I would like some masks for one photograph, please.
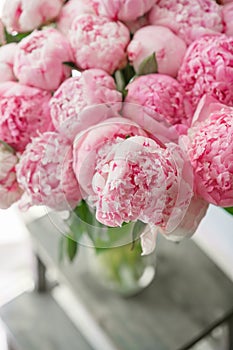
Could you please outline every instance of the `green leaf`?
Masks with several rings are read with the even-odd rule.
[[[142,61],[142,62],[139,67],[138,71],[138,75],[145,75],[149,74],[158,73],[158,66],[156,58],[155,51],[154,53]]]
[[[133,77],[135,77],[136,73],[133,67],[134,66],[132,66],[128,63],[124,69],[122,71],[124,75],[126,85],[128,84]]]
[[[233,207],[227,207],[229,208],[224,208],[226,211],[232,215],[233,215]]]
[[[124,75],[124,71],[122,70],[117,70],[114,75],[115,80],[116,84],[117,90],[122,93],[123,97],[123,101],[127,97],[128,91],[129,90],[125,89],[126,84],[128,83],[127,80]]]
[[[11,146],[4,141],[2,140],[0,140],[0,144],[2,144],[6,149],[8,151],[13,154],[17,153],[16,152]]]
[[[75,65],[76,64],[70,61],[66,61],[68,62],[64,62],[62,63],[70,68],[75,69],[73,70],[78,70],[79,72],[79,68]]]
[[[81,200],[74,210],[74,211],[79,218],[83,221],[90,224],[92,223],[92,215],[88,206],[85,200]]]
[[[77,207],[74,210],[75,215],[76,213],[77,219],[78,220],[79,220],[81,225],[82,225],[84,230],[88,228],[90,226],[88,225],[93,225],[94,215],[90,210],[87,204],[84,200],[81,200]]]
[[[69,236],[65,237],[67,238],[67,253],[70,261],[71,263],[74,259],[78,251],[78,243],[75,241]]]
[[[128,63],[125,68],[121,70],[117,70],[114,75],[115,83],[116,81],[117,90],[123,93],[123,96],[126,97],[126,95],[128,92],[125,88],[126,86],[132,79],[136,74],[134,68]]]
[[[61,264],[64,260],[65,255],[67,255],[71,263],[73,261],[78,252],[78,243],[73,240],[71,236],[65,236],[63,235],[60,240],[59,242],[58,257],[58,262]]]
[[[19,43],[19,42],[30,34],[32,33],[30,32],[22,33],[18,33],[14,35],[11,34],[7,32],[6,28],[4,28],[5,39],[6,39],[7,44],[12,43]]]
[[[138,220],[134,225],[134,227],[132,233],[132,245],[131,250],[133,250],[135,246],[135,243],[139,238],[141,234],[146,226],[146,224]]]

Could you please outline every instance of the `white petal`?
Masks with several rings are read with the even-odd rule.
[[[158,227],[151,225],[148,224],[143,232],[140,237],[141,241],[142,252],[142,256],[151,254],[155,249],[156,245],[156,240],[158,232]]]

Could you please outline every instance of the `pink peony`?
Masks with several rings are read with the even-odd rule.
[[[71,69],[63,64],[63,62],[72,61],[72,52],[69,44],[66,38],[57,30],[52,28],[49,28],[41,31],[35,31],[24,39],[19,43],[15,58],[14,71],[16,76],[22,84],[23,84],[47,90],[54,90],[70,75]]]
[[[166,199],[166,177],[163,170],[164,160],[162,149],[151,139],[144,137],[135,136],[126,140],[122,140],[112,153],[114,153],[112,159],[103,159],[105,165],[97,163],[96,172],[93,178],[94,187],[98,196],[96,208],[96,214],[97,220],[104,224],[112,227],[116,226],[120,226],[125,222],[140,220],[147,223],[154,222],[156,215],[159,216],[159,221],[162,220],[162,213]]]
[[[72,146],[68,141],[55,132],[47,132],[33,139],[22,155],[19,163],[17,166],[17,174],[18,180],[21,186],[25,191],[25,194],[22,199],[21,206],[23,208],[27,208],[33,205],[46,205],[55,210],[69,210],[74,208],[80,200],[81,196],[78,184],[72,169]]]
[[[221,7],[213,0],[164,0],[157,0],[149,15],[149,20],[151,24],[165,26],[171,30],[181,38],[189,45],[193,41],[205,34],[216,32],[222,33],[223,29],[223,23],[221,13]]]
[[[80,131],[107,118],[109,114],[112,116],[118,112],[121,108],[122,94],[116,90],[114,79],[104,71],[97,69],[91,69],[85,71],[78,77],[71,78],[65,81],[54,94],[50,102],[52,120],[57,130],[65,133],[71,139]],[[100,103],[100,106],[93,106]]]
[[[97,125],[91,127],[77,136],[74,142],[74,161],[73,166],[75,174],[82,190],[82,196],[90,201],[94,203],[96,195],[92,185],[93,177],[95,173],[95,169],[97,165],[101,166],[102,159],[104,162],[106,156],[111,160],[112,148],[117,144],[126,138],[135,135],[141,135],[146,136],[146,133],[136,124],[123,118],[112,118],[107,121],[102,122]]]
[[[175,77],[181,64],[186,51],[186,46],[183,40],[174,34],[167,28],[160,26],[147,26],[138,30],[135,34],[127,49],[129,61],[133,64],[135,71],[138,72],[141,63],[149,56],[155,53],[158,65],[158,72],[162,74],[166,74]]]
[[[149,115],[153,118],[157,119],[158,122],[171,125],[182,124],[190,126],[192,114],[191,113],[191,107],[185,95],[185,92],[180,84],[173,78],[166,75],[156,74],[151,74],[147,75],[141,76],[133,80],[126,88],[128,92],[125,102],[138,104],[146,107]]]
[[[94,14],[95,12],[93,8],[90,3],[90,0],[71,0],[63,6],[61,11],[57,20],[57,28],[65,35],[67,35],[71,27],[73,21],[77,16],[88,13],[92,13]]]
[[[13,43],[6,45],[0,47],[0,83],[7,81],[16,81],[16,78],[13,72],[14,59],[17,46],[17,44]]]
[[[227,105],[233,105],[233,38],[229,38],[224,35],[207,35],[192,43],[188,49],[178,74],[178,79],[183,87],[186,91],[192,105],[194,111],[201,97],[207,93],[211,95],[219,101]]]
[[[30,141],[31,137],[37,135],[37,132],[44,132],[52,127],[49,109],[49,101],[51,96],[49,92],[44,91],[19,84],[15,82],[8,82],[0,84],[0,138],[6,142],[18,151],[23,151],[25,147]]]
[[[9,32],[14,32],[12,31],[21,32],[26,32],[31,31],[36,28],[40,26],[50,20],[55,18],[58,15],[63,3],[63,0],[34,0],[30,1],[26,0],[9,0],[5,2],[3,9],[2,19]]]
[[[151,223],[165,228],[169,232],[177,227],[185,214],[193,195],[192,186],[192,177],[191,166],[188,162],[184,160],[184,155],[177,145],[173,144],[169,144],[166,149],[161,148],[154,140],[141,136],[134,136],[120,142],[112,150],[113,154],[112,158],[106,157],[97,163],[92,183],[94,189],[98,197],[96,207],[96,216],[99,221],[108,226],[120,226],[125,222],[140,220],[145,223]]]
[[[14,153],[14,152],[9,149],[2,143],[0,143],[0,209],[6,209],[10,207],[14,203],[19,200],[22,194],[22,190],[19,187],[16,177],[16,172],[15,168],[18,161],[18,157]]]
[[[233,108],[227,106],[219,105],[218,109],[216,103],[206,115],[204,120],[203,111],[208,111],[208,109],[202,109],[201,118],[196,122],[194,127],[190,129],[189,134],[190,143],[189,146],[189,154],[195,175],[196,193],[210,203],[221,206],[233,206],[233,122]]]
[[[126,48],[130,39],[130,33],[126,26],[119,22],[114,22],[105,17],[99,17],[89,14],[78,16],[73,22],[69,35],[70,40],[74,53],[76,63],[81,69],[96,68],[102,69],[111,74],[117,69],[123,67],[126,63]]]
[[[228,36],[233,36],[233,2],[227,4],[222,7],[223,20],[225,25],[224,33]]]
[[[98,14],[109,17],[113,20],[130,21],[135,21],[138,17],[142,16],[151,9],[155,2],[155,0],[116,0],[118,1],[112,0],[91,0]]]
[[[145,137],[145,133],[133,124],[127,124],[124,119],[113,120],[114,118],[107,123],[102,123],[77,136],[74,145],[74,170],[83,192],[83,197],[96,207],[96,215],[98,220],[104,224],[111,226],[118,226],[125,222],[138,219],[146,223],[151,223],[159,225],[168,233],[176,228],[183,219],[192,197],[192,168],[181,149],[176,144],[169,144],[164,149],[152,140]],[[132,137],[135,135],[141,135],[144,137]]]

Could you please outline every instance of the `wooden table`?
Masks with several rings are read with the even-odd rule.
[[[41,292],[46,290],[45,272],[47,267],[53,267],[57,272],[58,282],[66,285],[73,293],[77,301],[92,319],[93,323],[107,339],[101,350],[184,350],[189,348],[207,335],[219,325],[228,321],[230,332],[230,341],[229,350],[233,350],[232,334],[233,304],[233,284],[224,274],[201,250],[192,240],[186,240],[177,245],[163,239],[159,240],[157,251],[157,275],[150,287],[137,296],[129,298],[123,298],[102,288],[88,273],[85,259],[80,255],[72,266],[68,263],[61,265],[58,258],[58,244],[60,237],[58,216],[54,213],[39,219],[29,224],[28,227],[33,239],[35,250],[38,260],[38,287]],[[87,329],[85,333],[87,342],[90,342]],[[95,342],[92,338],[91,344],[94,349]],[[100,349],[99,343],[97,342],[96,349]]]

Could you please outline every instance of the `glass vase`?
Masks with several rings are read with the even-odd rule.
[[[140,292],[148,286],[154,278],[156,269],[156,252],[146,256],[141,256],[142,252],[140,243],[140,239],[132,240],[133,233],[136,223],[132,222],[119,228],[108,228],[108,234],[110,239],[106,239],[105,242],[104,247],[91,247],[86,245],[85,249],[90,273],[97,281],[101,285],[124,296],[132,296]],[[142,232],[148,228],[143,226]],[[112,236],[118,236],[118,239],[114,238]]]
[[[137,294],[149,285],[154,278],[156,269],[156,252],[146,256],[142,256],[142,251],[140,241],[140,235],[151,228],[147,225],[139,221],[135,222],[125,223],[120,227],[108,227],[98,222],[95,217],[95,213],[90,209],[86,203],[83,201],[73,212],[70,212],[68,218],[64,221],[65,225],[63,229],[64,236],[68,238],[67,253],[71,261],[73,260],[79,250],[78,247],[82,246],[83,253],[92,278],[94,278],[104,287],[119,293],[125,296],[129,296]]]

